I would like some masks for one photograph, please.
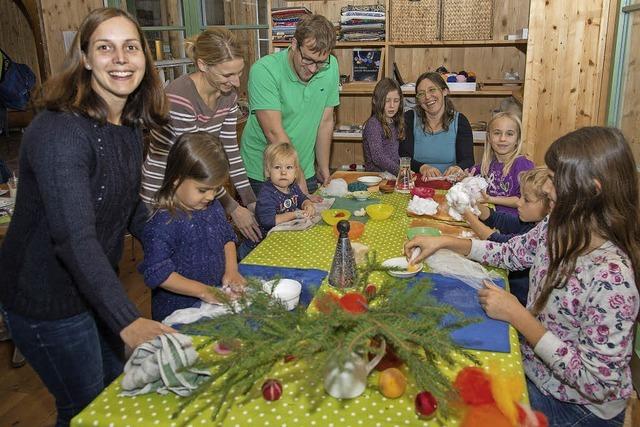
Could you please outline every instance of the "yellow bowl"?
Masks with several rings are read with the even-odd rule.
[[[389,218],[393,214],[395,209],[392,205],[386,204],[371,204],[373,205],[368,205],[365,209],[370,218],[374,220],[384,220]]]
[[[321,212],[321,215],[324,221],[329,225],[333,225],[337,224],[341,220],[349,220],[351,213],[350,211],[343,209],[328,209]]]

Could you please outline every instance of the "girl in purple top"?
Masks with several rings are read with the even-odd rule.
[[[155,210],[143,233],[144,260],[139,267],[146,285],[153,289],[152,302],[152,318],[160,321],[176,310],[191,307],[198,302],[217,303],[218,299],[211,291],[212,286],[229,288],[232,297],[241,292],[246,282],[239,272],[236,257],[236,236],[226,218],[221,203],[214,197],[228,178],[229,165],[221,142],[209,133],[198,132],[182,134],[170,149],[163,183],[156,195]]]
[[[472,259],[510,270],[530,269],[530,286],[526,308],[512,295],[487,281],[478,294],[479,303],[490,317],[509,322],[524,338],[521,347],[531,407],[545,413],[551,426],[622,426],[627,400],[632,392],[630,362],[633,350],[633,332],[639,308],[640,262],[640,209],[638,181],[632,152],[622,133],[615,128],[585,127],[561,137],[551,145],[544,158],[551,175],[543,187],[551,202],[551,214],[527,233],[503,243],[445,237],[418,237],[407,243],[405,249],[408,254],[417,246],[421,251],[416,262],[443,248],[451,249]]]
[[[365,122],[363,132],[363,146],[365,162],[365,170],[370,171],[385,171],[397,176],[399,169],[399,140],[404,139],[404,124],[402,107],[403,99],[401,88],[397,82],[389,78],[384,78],[376,85],[372,99],[372,110],[370,118]]]
[[[532,169],[535,164],[521,154],[522,141],[521,122],[517,115],[506,112],[501,112],[494,115],[487,127],[487,134],[481,166],[474,166],[474,174],[483,176],[489,184],[484,201],[495,204],[497,212],[503,212],[517,216],[517,205],[520,195],[520,188],[518,178],[520,172]]]

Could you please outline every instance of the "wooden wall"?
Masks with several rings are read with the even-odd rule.
[[[76,31],[82,21],[91,10],[105,6],[103,0],[67,0],[40,0],[44,33],[45,53],[49,62],[49,69],[51,73],[56,73],[61,70],[65,55],[63,36],[63,31],[71,30]]]
[[[524,135],[526,152],[539,164],[543,163],[544,153],[555,139],[570,131],[587,125],[604,124],[608,93],[615,20],[615,12],[618,2],[611,0],[587,0],[575,1],[553,0],[531,0],[531,9],[524,98]]]
[[[0,46],[14,61],[26,64],[33,70],[39,83],[41,78],[34,36],[28,21],[14,0],[0,0]]]
[[[640,51],[637,46],[640,46],[640,12],[633,12],[631,16],[630,40],[628,45],[627,56],[626,76],[623,85],[623,90],[620,128],[630,143],[636,160],[636,164],[640,166]]]

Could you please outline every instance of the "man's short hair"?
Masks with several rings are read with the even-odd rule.
[[[299,47],[304,45],[305,40],[315,40],[315,44],[311,51],[315,53],[329,53],[334,49],[336,42],[336,32],[334,27],[328,19],[321,15],[315,14],[304,16],[297,25],[294,35]]]

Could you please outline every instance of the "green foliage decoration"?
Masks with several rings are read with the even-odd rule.
[[[315,301],[321,301],[322,311],[298,306],[295,310],[287,311],[284,305],[263,290],[262,282],[254,278],[248,278],[247,292],[235,302],[225,301],[230,314],[183,327],[182,332],[209,337],[198,347],[203,348],[219,341],[235,350],[227,356],[208,361],[200,361],[197,368],[206,368],[212,372],[211,378],[183,402],[173,416],[177,417],[183,410],[206,391],[212,391],[216,399],[211,416],[214,421],[219,415],[229,395],[245,395],[255,386],[260,386],[274,366],[289,355],[299,359],[313,358],[315,364],[325,365],[330,360],[336,360],[342,365],[353,352],[360,354],[381,354],[380,341],[393,346],[396,353],[406,364],[419,389],[430,391],[439,402],[438,416],[445,419],[452,413],[447,401],[455,396],[450,382],[436,366],[436,361],[450,365],[454,364],[453,353],[457,352],[476,364],[481,364],[471,353],[455,345],[450,337],[450,332],[480,320],[466,318],[454,308],[441,304],[429,294],[432,284],[426,279],[417,279],[412,286],[408,286],[409,280],[385,276],[374,297],[368,301],[367,311],[363,313],[346,312],[335,299],[328,296],[336,290],[325,285],[315,294]],[[378,263],[375,253],[368,257],[365,264],[359,268],[355,287],[347,291],[364,291],[372,273],[390,270]],[[445,327],[442,319],[449,316]]]

